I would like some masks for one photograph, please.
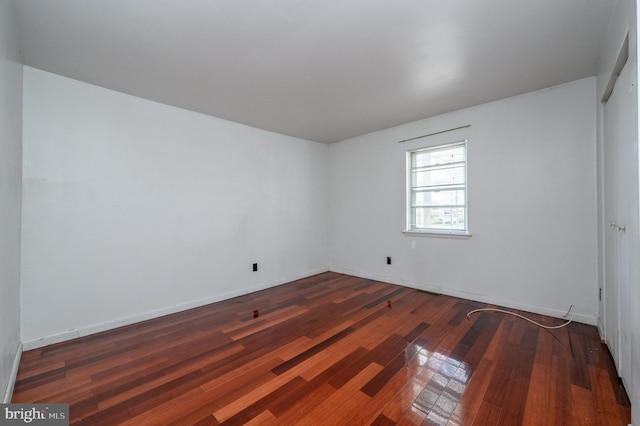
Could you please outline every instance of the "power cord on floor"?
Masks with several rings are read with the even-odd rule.
[[[571,312],[571,317],[564,323],[560,325],[554,326],[547,326],[539,323],[531,319],[517,313],[495,308],[482,308],[473,310],[467,313],[467,319],[470,320],[470,315],[478,312],[487,311],[492,311],[499,312],[515,316],[530,322],[542,328],[547,329],[558,329],[566,326],[572,322],[574,314],[573,310],[574,306],[573,303],[567,312],[562,318],[567,318]]]

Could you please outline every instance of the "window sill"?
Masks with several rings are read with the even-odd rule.
[[[467,239],[469,239],[473,234],[466,232],[444,231],[440,232],[431,230],[427,231],[409,230],[405,230],[402,234],[409,236],[429,237],[442,238]]]

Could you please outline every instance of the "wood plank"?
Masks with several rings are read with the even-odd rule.
[[[373,422],[371,422],[371,426],[395,426],[396,424],[397,423],[387,417],[383,414],[379,414]]]
[[[339,390],[323,401],[313,410],[302,420],[302,424],[315,425],[350,424],[350,419],[370,398],[363,394],[358,390],[383,368],[375,363],[370,363],[364,369],[342,386]]]
[[[529,382],[529,387],[523,415],[523,425],[547,425],[549,412],[549,400],[551,377],[551,366],[539,363],[534,363]]]
[[[570,424],[572,416],[572,409],[573,409],[571,397],[570,369],[568,366],[570,358],[566,353],[562,355],[552,355],[550,375],[551,380],[549,390],[549,403],[548,424],[560,426]]]
[[[501,415],[502,410],[501,408],[486,401],[482,401],[480,405],[479,409],[473,421],[472,425],[481,426],[490,426],[497,425]]]
[[[391,419],[398,422],[405,416],[406,412],[415,408],[412,404],[428,382],[428,379],[424,380],[420,377],[414,376],[413,372],[409,367],[405,367],[388,383],[390,384],[381,390],[372,401],[376,403],[376,407],[382,407],[381,412]]]
[[[398,420],[397,425],[402,426],[420,425],[424,422],[426,418],[426,414],[420,410],[412,406],[410,406],[403,414],[401,418]]]
[[[512,375],[505,391],[505,398],[503,405],[502,416],[499,423],[507,425],[517,424],[521,424],[527,398],[528,389],[535,356],[535,350],[539,328],[527,323],[518,344],[516,354],[518,361],[514,366]]]
[[[310,393],[299,399],[295,406],[278,417],[278,424],[282,425],[303,424],[309,424],[305,419],[309,416],[312,411],[315,410],[320,403],[330,398],[336,393],[336,389],[325,383],[321,383]]]
[[[620,418],[620,411],[618,408],[614,386],[611,382],[609,373],[603,369],[595,367],[589,367],[589,369],[593,391],[598,424],[606,426],[611,425],[617,425],[629,423],[628,419],[624,419]]]
[[[497,363],[489,359],[484,358],[477,367],[472,377],[470,378],[467,386],[450,418],[454,423],[462,425],[468,425],[472,424],[482,404],[484,395],[489,384]]]
[[[597,425],[597,415],[594,403],[593,393],[589,390],[577,385],[572,385],[571,388],[572,408],[573,406],[572,415],[573,425],[589,426]]]

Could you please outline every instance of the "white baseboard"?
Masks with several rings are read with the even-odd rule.
[[[46,336],[40,338],[23,341],[22,343],[24,351],[30,350],[73,339],[90,335],[139,322],[199,307],[209,304],[229,299],[279,285],[316,275],[320,273],[327,272],[328,268],[314,270],[295,276],[290,276],[279,280],[240,290],[225,293],[206,298],[178,304],[155,310],[145,312],[140,314],[70,330],[55,334]]]
[[[11,402],[12,397],[16,379],[17,377],[19,365],[23,350],[23,346],[21,342],[18,342],[17,348],[9,378],[9,381],[3,397],[2,403],[7,404]]]
[[[427,286],[405,280],[392,278],[385,276],[380,276],[373,274],[366,274],[355,271],[339,268],[329,268],[333,272],[340,273],[378,281],[385,282],[402,286],[461,298],[510,308],[543,315],[562,318],[567,312],[556,309],[496,298],[459,290]],[[573,316],[573,321],[591,325],[597,325],[597,315],[575,312]]]
[[[597,328],[598,332],[601,342],[605,343],[604,323],[603,325],[602,319],[599,315],[597,318]]]

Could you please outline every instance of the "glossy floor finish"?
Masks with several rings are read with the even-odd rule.
[[[467,317],[468,311],[487,305],[451,297],[435,295],[384,283],[329,272],[264,291],[134,325],[23,353],[12,402],[69,403],[72,424],[101,425],[166,425],[170,424],[227,425],[291,425],[402,425],[427,424],[474,425],[627,425],[630,420],[630,404],[615,372],[610,355],[599,339],[595,327],[574,323],[563,329],[548,331],[510,315],[484,312]],[[560,324],[560,320],[529,314],[531,318],[550,324]]]

